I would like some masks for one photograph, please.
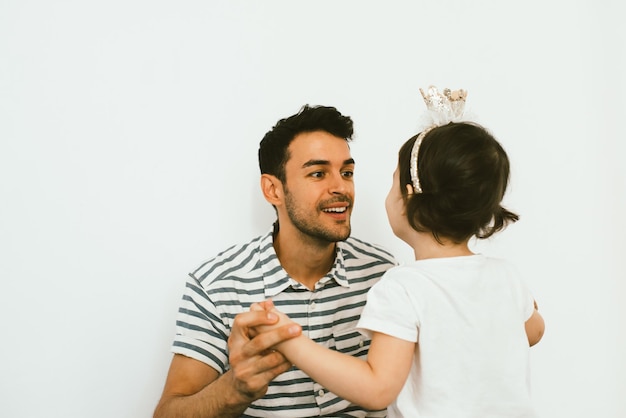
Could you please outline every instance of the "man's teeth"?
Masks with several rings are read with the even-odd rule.
[[[346,211],[348,209],[345,207],[338,207],[336,208],[329,208],[322,210],[325,212],[329,212],[342,213]]]

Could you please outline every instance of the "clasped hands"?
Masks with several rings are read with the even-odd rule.
[[[230,369],[225,375],[226,381],[230,380],[230,385],[234,390],[234,396],[243,404],[247,404],[264,396],[268,389],[268,385],[279,375],[289,370],[293,366],[282,353],[276,350],[278,346],[285,342],[301,335],[302,330],[299,324],[292,321],[285,315],[276,310],[271,301],[263,301],[252,305],[249,311],[238,314],[235,318],[228,341],[229,359]]]
[[[276,308],[271,299],[268,299],[261,302],[255,302],[250,307],[250,311],[254,312],[265,311],[271,319],[274,315],[279,319],[274,324],[268,325],[266,324],[262,325],[258,325],[249,329],[250,336],[253,337],[262,333],[268,332],[287,325],[291,325],[291,327],[300,327],[297,323],[293,321],[285,314],[281,312]],[[277,344],[278,346],[282,344]]]

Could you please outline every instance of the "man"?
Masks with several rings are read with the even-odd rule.
[[[276,344],[304,332],[318,343],[355,356],[365,357],[370,341],[354,329],[369,289],[387,269],[396,264],[392,255],[378,247],[351,237],[350,217],[354,201],[354,164],[348,144],[353,134],[352,120],[331,107],[306,105],[297,114],[281,120],[262,139],[259,150],[261,189],[266,200],[276,209],[277,221],[268,233],[244,244],[231,247],[202,265],[190,274],[179,310],[176,335],[172,349],[174,353],[162,397],[154,413],[155,418],[186,417],[307,417],[328,416],[383,417],[386,411],[367,411],[336,396],[312,380],[271,349]],[[278,317],[264,312],[249,312],[249,305],[269,298],[300,325],[283,327],[271,332],[255,335],[254,326],[276,323]]]

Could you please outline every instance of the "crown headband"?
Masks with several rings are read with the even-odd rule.
[[[412,149],[410,165],[411,178],[413,187],[415,193],[421,193],[422,191],[418,175],[418,156],[421,143],[426,135],[433,129],[451,122],[457,122],[461,120],[463,116],[467,91],[461,89],[453,91],[447,88],[441,92],[434,86],[430,86],[426,93],[420,88],[421,93],[427,107],[426,116],[428,120],[428,124],[426,128],[422,130],[416,139]]]

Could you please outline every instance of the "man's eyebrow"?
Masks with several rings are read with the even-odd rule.
[[[306,168],[311,166],[322,165],[329,165],[331,161],[325,160],[309,160],[302,165],[302,168]],[[343,163],[344,167],[346,165],[354,165],[356,161],[352,158],[349,159],[345,160]]]

